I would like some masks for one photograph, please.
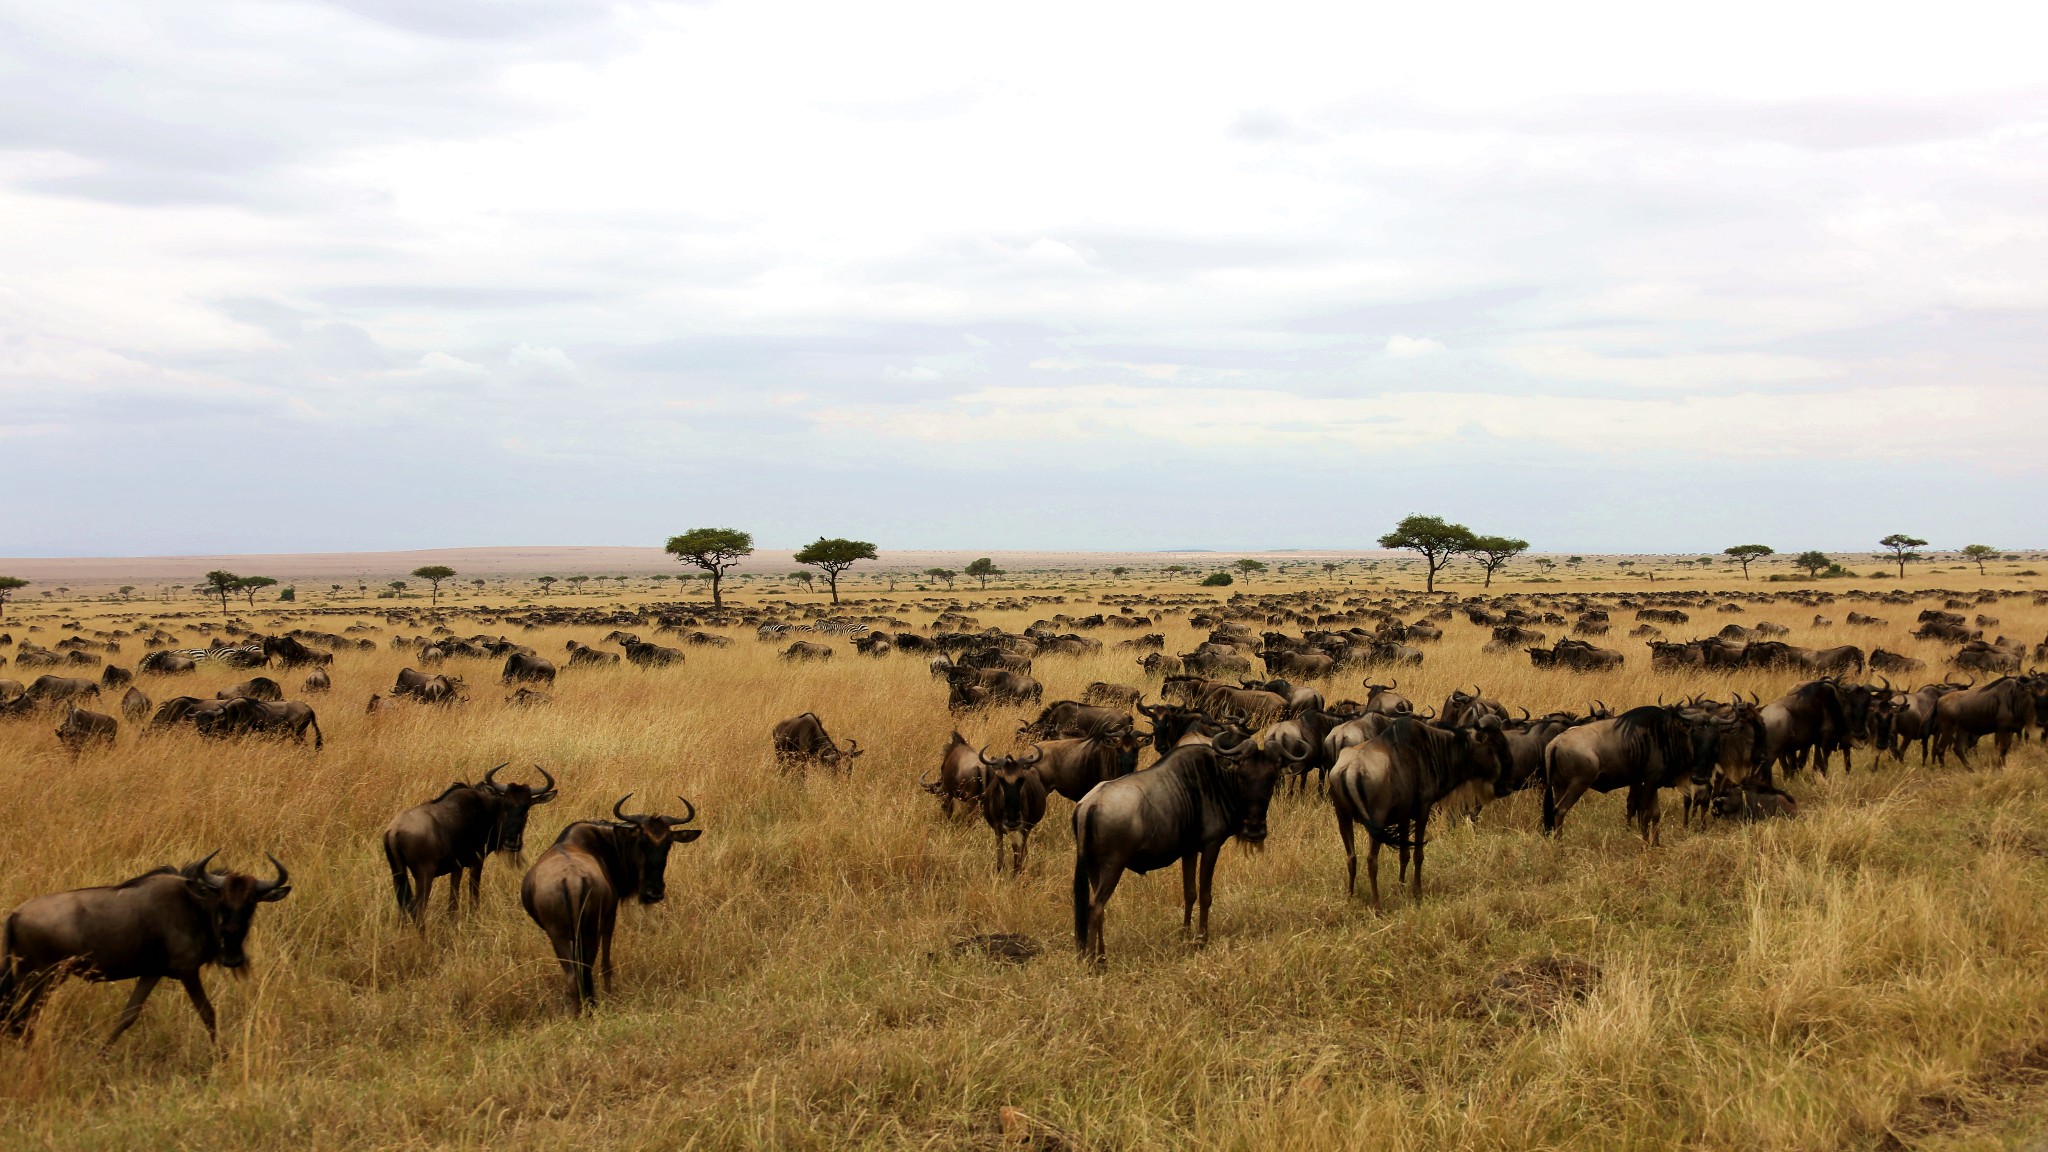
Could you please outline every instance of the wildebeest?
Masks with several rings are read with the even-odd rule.
[[[1143,698],[1144,692],[1142,688],[1113,684],[1101,681],[1094,681],[1083,690],[1082,701],[1088,704],[1105,707],[1119,708],[1129,711]]]
[[[452,918],[458,911],[464,871],[469,873],[472,912],[478,907],[482,868],[488,854],[501,851],[516,858],[523,851],[523,837],[531,808],[553,801],[558,793],[553,776],[535,764],[545,782],[539,790],[522,783],[499,784],[495,778],[510,762],[493,767],[478,784],[454,782],[435,799],[400,812],[385,829],[382,841],[400,911],[423,929],[425,909],[436,877],[453,874],[448,908]]]
[[[944,814],[952,817],[956,800],[972,805],[978,804],[984,784],[984,773],[979,753],[959,732],[954,731],[942,752],[936,781],[922,776],[918,782],[924,790],[941,800]]]
[[[193,714],[192,721],[201,736],[220,738],[251,734],[269,734],[290,735],[296,742],[303,743],[305,731],[310,728],[314,734],[316,750],[324,747],[324,738],[313,710],[301,701],[271,702],[240,697],[223,701],[218,709]]]
[[[1223,844],[1234,836],[1258,846],[1267,836],[1267,811],[1281,768],[1279,756],[1253,747],[1248,735],[1226,732],[1214,745],[1179,747],[1148,770],[1101,783],[1076,804],[1072,819],[1076,851],[1072,890],[1076,947],[1084,958],[1103,963],[1105,909],[1124,871],[1150,872],[1179,860],[1182,866],[1185,934],[1192,926],[1197,943],[1206,941],[1212,878]]]
[[[1851,767],[1851,727],[1836,685],[1827,679],[1803,682],[1760,710],[1766,730],[1766,761],[1782,766],[1789,775],[1805,766],[1809,752],[1814,753],[1817,770],[1825,776],[1833,751],[1842,752],[1845,770]]]
[[[1710,810],[1714,816],[1740,823],[1754,822],[1778,818],[1791,818],[1797,816],[1797,803],[1790,795],[1774,789],[1760,789],[1743,787],[1727,790],[1714,795],[1710,802]]]
[[[1693,726],[1674,708],[1649,704],[1628,710],[1620,716],[1575,727],[1559,735],[1546,750],[1541,824],[1546,835],[1560,833],[1565,816],[1588,789],[1605,792],[1628,788],[1626,814],[1649,846],[1658,844],[1661,818],[1658,790],[1687,782],[1703,787],[1711,781],[1715,749],[1710,740],[1696,740]]]
[[[122,716],[131,723],[141,723],[146,719],[152,706],[150,698],[136,687],[131,685],[123,697],[121,704]]]
[[[79,708],[72,703],[63,721],[55,730],[58,741],[75,757],[81,754],[85,748],[94,745],[112,746],[115,742],[119,724],[113,717]]]
[[[1383,843],[1399,848],[1402,876],[1408,875],[1410,851],[1414,851],[1412,895],[1420,901],[1423,855],[1428,819],[1435,804],[1473,785],[1492,795],[1500,794],[1503,776],[1513,759],[1498,717],[1484,716],[1472,727],[1438,728],[1409,717],[1397,718],[1382,735],[1365,744],[1344,750],[1330,774],[1329,790],[1347,860],[1347,897],[1354,895],[1357,860],[1353,823],[1364,823],[1368,831],[1368,875],[1375,911],[1382,907],[1377,880],[1377,856]]]
[[[1467,726],[1474,723],[1482,716],[1491,715],[1504,721],[1509,717],[1509,710],[1497,700],[1485,696],[1482,686],[1476,685],[1470,694],[1457,687],[1447,696],[1434,723],[1444,727]]]
[[[281,686],[275,681],[267,677],[258,676],[246,681],[222,689],[216,692],[216,699],[225,700],[239,698],[246,698],[267,701],[279,701],[283,699]]]
[[[541,656],[515,652],[507,656],[500,681],[508,685],[518,682],[553,684],[556,674],[556,666]]]
[[[1005,852],[1014,838],[1014,846],[1010,853],[1012,874],[1020,875],[1025,864],[1029,835],[1045,814],[1047,789],[1034,767],[1044,756],[1044,749],[1035,749],[1025,758],[1008,754],[991,761],[984,751],[977,753],[983,776],[981,803],[984,820],[996,836],[996,872],[1003,873]]]
[[[1622,653],[1577,640],[1560,639],[1548,650],[1531,646],[1527,651],[1534,667],[1543,668],[1557,667],[1578,672],[1590,672],[1617,669],[1623,666],[1625,658]]]
[[[48,708],[89,698],[97,699],[100,695],[100,686],[92,680],[57,676],[46,674],[39,676],[24,689],[23,697],[38,708]]]
[[[401,670],[396,679],[392,691],[393,697],[407,697],[429,704],[451,704],[461,701],[462,677],[439,674],[430,676],[408,667]]]
[[[2022,678],[2002,676],[1992,682],[1943,694],[1936,702],[1932,752],[1937,764],[1944,762],[1946,752],[1952,750],[1967,768],[1968,754],[1981,736],[1992,735],[1998,764],[2003,766],[2016,735],[2036,722],[2035,699]]]
[[[1868,666],[1871,672],[1900,673],[1910,673],[1923,671],[1927,665],[1922,660],[1878,648],[1869,655]]]
[[[686,655],[679,649],[623,638],[620,642],[623,648],[627,662],[643,668],[664,667],[683,663]]]
[[[1084,737],[1042,741],[1036,747],[1042,759],[1034,759],[1035,771],[1047,790],[1077,803],[1100,781],[1127,776],[1136,770],[1141,740],[1131,728],[1123,727]]]
[[[331,687],[331,681],[328,671],[324,668],[316,668],[305,676],[302,685],[302,691],[309,693],[317,693],[329,691]]]
[[[1011,703],[1037,703],[1042,697],[1043,685],[1029,674],[997,669],[986,669],[956,664],[945,672],[952,693],[948,706],[956,710],[988,704]]]
[[[614,666],[622,663],[620,654],[602,650],[572,639],[567,642],[568,666],[575,667],[586,665],[595,666]]]
[[[133,679],[133,674],[130,670],[120,666],[109,664],[103,669],[101,680],[102,686],[108,688],[122,687],[131,683]]]
[[[654,814],[632,815],[622,810],[629,793],[614,805],[614,822],[580,821],[569,824],[522,879],[521,900],[528,915],[548,936],[556,958],[569,979],[570,1002],[580,1009],[595,1002],[593,967],[602,972],[606,992],[612,989],[613,971],[611,945],[619,904],[627,898],[651,905],[666,899],[665,871],[671,846],[696,840],[703,830],[683,827],[696,818],[695,806],[682,797],[688,811],[681,819]]]
[[[830,660],[835,650],[827,645],[806,641],[795,641],[780,653],[782,659],[794,661]]]
[[[281,667],[288,668],[306,665],[327,665],[332,663],[333,655],[307,647],[294,637],[287,635],[277,637],[266,636],[261,639],[261,653],[266,661],[275,659]]]
[[[196,661],[188,656],[169,651],[158,651],[147,654],[138,664],[137,673],[153,675],[174,675],[195,673],[197,666]]]
[[[1018,728],[1018,735],[1031,738],[1080,737],[1130,726],[1133,720],[1129,712],[1121,709],[1094,706],[1064,699],[1045,706],[1039,716]]]
[[[1391,716],[1411,714],[1414,710],[1412,702],[1406,697],[1398,693],[1398,678],[1391,685],[1377,685],[1368,680],[1362,683],[1368,694],[1363,709],[1369,713],[1378,713]]]
[[[208,871],[211,855],[180,868],[161,867],[114,886],[79,889],[37,897],[18,906],[6,919],[0,966],[0,1013],[10,1034],[19,1036],[27,1029],[44,994],[68,973],[96,982],[138,981],[106,1043],[110,1046],[134,1023],[151,992],[165,976],[179,980],[211,1037],[216,1033],[215,1015],[199,974],[208,963],[237,971],[247,965],[246,940],[257,905],[283,899],[290,891],[288,870],[271,856],[276,878],[264,882],[243,874]]]
[[[781,721],[772,728],[772,742],[778,763],[787,768],[794,767],[799,769],[811,762],[821,763],[830,768],[851,767],[851,761],[863,754],[856,739],[849,739],[847,748],[842,752],[815,713],[807,712]]]

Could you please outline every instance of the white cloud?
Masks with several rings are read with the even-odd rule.
[[[1441,342],[1425,337],[1413,337],[1397,334],[1388,338],[1385,347],[1386,353],[1390,356],[1403,359],[1424,357],[1445,351],[1446,346]]]

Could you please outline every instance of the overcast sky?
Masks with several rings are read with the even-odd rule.
[[[1700,550],[1746,541],[1845,550],[1903,530],[1947,546],[2048,544],[2048,79],[2043,5],[1231,4],[576,3],[569,0],[337,0],[331,3],[0,0],[0,556],[654,542],[696,524],[749,527],[765,547],[842,534],[903,548],[1261,548],[1365,546],[1403,513],[1427,510],[1556,550]]]

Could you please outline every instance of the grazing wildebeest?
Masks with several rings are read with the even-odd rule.
[[[665,870],[672,845],[697,840],[703,830],[683,827],[696,817],[694,805],[682,798],[689,811],[681,819],[652,814],[630,815],[622,810],[629,793],[614,805],[615,822],[581,821],[569,824],[523,878],[521,900],[528,915],[548,936],[555,955],[568,978],[570,1003],[580,1009],[595,1002],[593,967],[602,972],[606,992],[612,989],[611,943],[619,905],[625,898],[652,905],[666,899]]]
[[[1034,767],[1045,755],[1043,749],[1035,749],[1025,758],[1008,754],[991,761],[984,751],[977,753],[984,779],[981,802],[984,819],[996,836],[996,870],[999,875],[1004,871],[1005,850],[1015,838],[1011,855],[1011,873],[1020,876],[1025,863],[1030,833],[1044,816],[1048,791]]]
[[[462,677],[442,675],[429,676],[407,666],[398,675],[391,693],[395,697],[409,697],[423,703],[444,705],[460,702],[463,685]]]
[[[1103,963],[1105,909],[1124,871],[1150,872],[1179,860],[1182,866],[1184,908],[1183,933],[1193,927],[1196,942],[1206,942],[1213,872],[1224,843],[1233,837],[1260,846],[1267,835],[1267,811],[1282,765],[1276,753],[1254,749],[1248,735],[1226,732],[1214,745],[1179,747],[1148,770],[1101,783],[1086,795],[1072,813],[1076,855],[1072,890],[1076,947],[1084,958]],[[1199,924],[1193,920],[1199,903]]]
[[[1038,717],[1019,727],[1018,735],[1031,738],[1080,737],[1129,726],[1133,723],[1130,713],[1121,709],[1094,706],[1064,699],[1045,706]]]
[[[1329,790],[1347,860],[1347,897],[1354,895],[1357,863],[1353,823],[1364,823],[1368,831],[1368,875],[1375,911],[1382,907],[1376,874],[1380,846],[1393,844],[1400,852],[1402,878],[1408,877],[1410,851],[1414,852],[1412,896],[1420,901],[1423,857],[1428,819],[1434,806],[1461,791],[1480,790],[1490,797],[1502,794],[1501,782],[1513,759],[1498,717],[1484,716],[1472,727],[1440,728],[1406,717],[1394,720],[1383,734],[1367,743],[1344,750],[1330,775]]]
[[[645,668],[664,667],[683,663],[686,655],[679,649],[623,638],[620,642],[623,648],[627,662]]]
[[[1649,846],[1658,844],[1661,819],[1658,790],[1688,781],[1700,787],[1709,784],[1717,748],[1711,739],[1695,739],[1695,727],[1674,707],[1648,705],[1634,708],[1613,719],[1590,722],[1562,733],[1546,748],[1541,826],[1546,834],[1558,834],[1569,811],[1588,789],[1605,792],[1628,788],[1626,814]],[[1701,726],[1711,734],[1711,724]]]
[[[100,695],[100,687],[96,682],[87,679],[64,677],[47,674],[37,677],[24,691],[23,696],[37,708],[48,708],[89,698],[97,699]]]
[[[12,679],[0,679],[0,700],[10,700],[23,696],[26,687],[19,681]]]
[[[1754,822],[1777,818],[1791,818],[1797,816],[1797,803],[1790,795],[1774,789],[1763,789],[1743,787],[1717,793],[1711,798],[1710,807],[1714,816],[1740,823]]]
[[[245,874],[208,871],[213,853],[180,869],[161,867],[114,886],[79,889],[37,897],[18,906],[6,919],[0,964],[0,1012],[10,1035],[25,1033],[45,993],[68,973],[96,982],[138,981],[106,1044],[111,1045],[134,1023],[153,989],[166,976],[179,980],[211,1037],[216,1035],[215,1015],[199,974],[208,963],[236,971],[247,965],[246,938],[258,904],[283,899],[290,892],[288,871],[272,856],[276,879],[261,882]]]
[[[850,739],[845,750],[841,750],[814,713],[807,712],[778,722],[772,729],[772,741],[777,760],[785,769],[794,767],[800,770],[811,761],[821,763],[830,768],[851,767],[851,761],[863,754],[858,748],[857,740]]]
[[[783,660],[798,661],[829,660],[835,651],[827,645],[806,641],[795,641],[779,654]]]
[[[1873,672],[1896,673],[1910,673],[1923,671],[1927,665],[1922,660],[1878,648],[1871,653],[1868,660],[1868,667]]]
[[[194,713],[191,719],[200,735],[221,738],[250,734],[274,733],[291,736],[297,742],[302,743],[307,729],[311,729],[315,737],[315,750],[324,747],[324,737],[318,725],[315,713],[308,705],[297,701],[271,702],[240,697],[223,701],[218,709]]]
[[[122,716],[131,723],[141,723],[146,719],[152,706],[151,699],[136,687],[131,685],[121,701]]]
[[[507,656],[500,682],[508,685],[518,682],[553,684],[556,674],[556,667],[552,662],[538,656],[515,652]]]
[[[1084,703],[1104,707],[1121,708],[1128,712],[1143,698],[1144,692],[1142,688],[1111,684],[1106,682],[1098,681],[1089,684],[1083,691],[1082,698]]]
[[[1625,663],[1625,656],[1620,652],[1569,639],[1559,639],[1550,650],[1535,647],[1527,648],[1533,666],[1539,668],[1561,668],[1578,672],[1588,672],[1618,669]]]
[[[504,700],[508,705],[522,708],[541,707],[552,703],[552,697],[549,693],[521,686]]]
[[[331,680],[328,671],[324,668],[316,668],[305,677],[302,686],[303,691],[309,693],[317,693],[329,691],[331,687]]]
[[[956,664],[945,672],[950,686],[957,693],[963,688],[981,689],[983,703],[1037,703],[1042,697],[1043,685],[1029,674],[997,669],[986,669]]]
[[[458,913],[464,871],[469,873],[472,912],[478,907],[482,868],[488,854],[501,851],[516,859],[523,849],[523,837],[531,808],[556,799],[555,778],[535,764],[545,782],[539,790],[522,783],[500,784],[494,778],[509,762],[493,767],[477,785],[456,781],[433,800],[402,811],[387,825],[382,842],[400,910],[423,929],[425,909],[436,877],[453,874],[448,908],[451,917]]]
[[[226,700],[238,698],[246,698],[267,701],[279,701],[283,699],[281,687],[277,682],[267,677],[258,676],[244,682],[221,689],[216,694],[216,699]]]
[[[133,673],[128,669],[115,665],[109,664],[102,670],[101,683],[104,688],[112,688],[125,686],[131,683],[133,679]]]
[[[1968,768],[1968,754],[1981,736],[1992,735],[1998,764],[2003,766],[2016,735],[2036,721],[2035,700],[2025,681],[2018,677],[2002,676],[1988,683],[1947,693],[1936,700],[1933,749],[1936,764],[1944,763],[1946,752],[1953,750],[1962,764]]]
[[[572,639],[567,642],[568,661],[569,667],[586,666],[615,666],[621,663],[621,655],[593,647]]]
[[[972,805],[978,804],[984,785],[983,767],[977,750],[955,730],[942,752],[936,781],[921,776],[919,783],[924,790],[941,800],[945,816],[952,817],[956,800]]]
[[[265,662],[275,659],[281,667],[288,668],[306,665],[330,665],[334,655],[307,647],[294,637],[287,635],[274,637],[266,636],[261,639],[261,653]]]
[[[112,717],[96,712],[84,710],[72,704],[56,733],[59,742],[75,757],[81,754],[86,747],[97,744],[111,747],[115,742],[119,723]]]

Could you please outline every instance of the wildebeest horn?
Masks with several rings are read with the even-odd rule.
[[[939,794],[940,788],[929,780],[929,772],[919,774],[918,783],[920,788],[931,794],[935,795]]]
[[[189,863],[181,871],[188,879],[203,878],[207,876],[207,866],[219,853],[220,849],[216,849],[202,859]]]
[[[977,753],[979,761],[985,766],[990,766],[991,763],[986,755],[986,744],[979,749]]]
[[[1235,729],[1226,729],[1212,737],[1211,746],[1216,753],[1227,758],[1234,758],[1243,753],[1246,745],[1250,740],[1250,736]],[[1222,741],[1233,732],[1237,732],[1240,738],[1227,745]]]
[[[509,766],[509,762],[504,762],[488,771],[483,780],[483,784],[495,786],[495,775],[504,768]]]
[[[1033,765],[1043,759],[1043,747],[1035,743],[1032,747],[1032,752],[1029,757],[1018,762],[1026,766]]]
[[[1523,722],[1527,722],[1533,718],[1526,706],[1517,706],[1524,714],[1522,718],[1521,718]]]
[[[270,896],[288,888],[290,878],[288,870],[274,855],[266,852],[266,856],[275,869],[276,875],[274,880],[257,883],[256,889],[259,899]]]
[[[545,783],[543,789],[533,794],[531,799],[533,803],[543,803],[553,799],[556,795],[556,781],[546,769],[537,763],[532,766],[543,776]]]
[[[633,793],[629,792],[623,796],[614,804],[614,815],[620,822],[631,823],[636,819],[623,812],[623,805],[625,800],[630,798]]]
[[[686,806],[687,811],[686,815],[679,819],[673,819],[669,821],[671,826],[678,826],[685,825],[693,821],[697,813],[693,803],[679,793],[678,797]]]

